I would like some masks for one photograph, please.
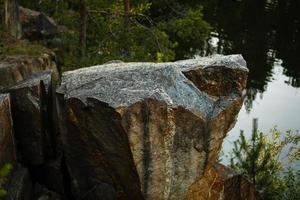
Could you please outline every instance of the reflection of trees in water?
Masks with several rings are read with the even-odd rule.
[[[248,111],[252,108],[252,103],[255,99],[258,92],[265,92],[268,83],[272,77],[272,71],[276,57],[283,60],[284,74],[291,78],[286,82],[295,87],[300,87],[300,35],[300,16],[299,11],[300,5],[300,0],[241,0],[237,1],[231,0],[203,0],[205,7],[205,11],[207,19],[215,28],[219,35],[219,40],[217,52],[225,54],[237,53],[241,53],[247,61],[250,71],[248,81],[245,104]]]
[[[295,87],[300,87],[300,43],[300,13],[299,15],[300,1],[298,0],[278,0],[278,6],[276,11],[276,15],[278,23],[276,25],[277,36],[275,46],[277,50],[277,56],[283,60],[284,74],[292,78],[287,82],[291,85]]]

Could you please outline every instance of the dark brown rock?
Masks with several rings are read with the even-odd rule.
[[[227,200],[235,199],[236,200],[260,200],[261,198],[259,194],[256,190],[254,186],[244,177],[241,175],[237,175],[227,180],[226,181],[224,187],[224,199]]]
[[[188,196],[187,200],[257,200],[261,199],[260,196],[253,185],[246,179],[240,175],[236,174],[229,168],[221,164],[216,163],[216,164],[207,166],[204,175],[191,186],[189,190]]]
[[[16,161],[15,147],[14,142],[13,129],[13,125],[11,113],[11,104],[10,95],[8,94],[0,94],[0,169],[4,164],[9,163],[14,164]]]
[[[236,70],[235,68],[225,68],[222,66],[215,66],[213,65],[208,67],[195,69],[193,70],[183,72],[185,76],[195,84],[200,90],[205,92],[212,96],[218,97],[223,96],[227,96],[234,93],[241,93],[244,88],[246,84],[247,76],[247,72],[245,71]],[[215,63],[218,64],[223,64],[221,63]]]
[[[51,71],[38,73],[10,88],[8,91],[11,95],[12,103],[12,111],[14,122],[14,126],[17,149],[19,161],[28,165],[41,165],[45,160],[45,156],[53,154],[53,151],[51,141],[51,133],[48,131],[46,126],[47,122],[46,114],[47,108],[47,90],[51,84]]]
[[[95,99],[87,99],[87,104],[82,103],[81,101],[75,98],[70,98],[65,102],[62,95],[59,99],[62,117],[63,141],[64,153],[71,180],[73,195],[79,198],[90,199],[142,199],[138,177],[133,161],[126,134],[121,125],[121,119],[119,114],[107,104],[101,102]]]

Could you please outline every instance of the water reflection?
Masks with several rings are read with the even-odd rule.
[[[300,0],[211,0],[203,0],[204,8],[206,19],[212,24],[215,29],[215,35],[218,39],[217,49],[209,45],[205,54],[219,53],[226,54],[241,53],[247,61],[250,72],[249,76],[245,103],[245,107],[248,112],[253,108],[253,102],[256,98],[258,94],[266,91],[269,82],[272,81],[274,63],[276,59],[282,60],[283,74],[289,77],[285,82],[294,87],[300,87],[300,13],[299,15],[300,4]]]

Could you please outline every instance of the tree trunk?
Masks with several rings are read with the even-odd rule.
[[[125,25],[128,26],[129,26],[129,22],[130,12],[130,4],[129,0],[123,0],[124,5],[124,9],[125,21]]]
[[[127,35],[130,31],[130,4],[129,0],[123,0],[124,6],[124,30],[126,34],[127,32]],[[124,49],[122,50],[124,50],[123,55],[124,53],[125,57],[128,57],[129,55],[130,50],[130,46],[129,44],[125,44]],[[127,37],[129,37],[128,35]]]
[[[22,35],[20,19],[19,14],[19,6],[17,0],[5,0],[5,25],[10,34],[16,38],[20,39]]]
[[[86,40],[87,22],[87,11],[86,4],[85,0],[80,0],[80,46],[81,56],[85,56],[86,54]]]

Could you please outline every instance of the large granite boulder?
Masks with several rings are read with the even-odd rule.
[[[242,104],[243,96],[248,71],[244,60],[241,55],[235,55],[227,56],[217,55],[212,57],[208,57],[170,63],[113,63],[81,69],[64,73],[61,86],[58,90],[57,94],[60,122],[64,152],[71,181],[71,187],[76,197],[86,197],[90,199],[187,199],[189,189],[198,179],[202,177],[206,166],[214,163],[221,147],[222,141],[228,131],[234,124],[238,112]]]

